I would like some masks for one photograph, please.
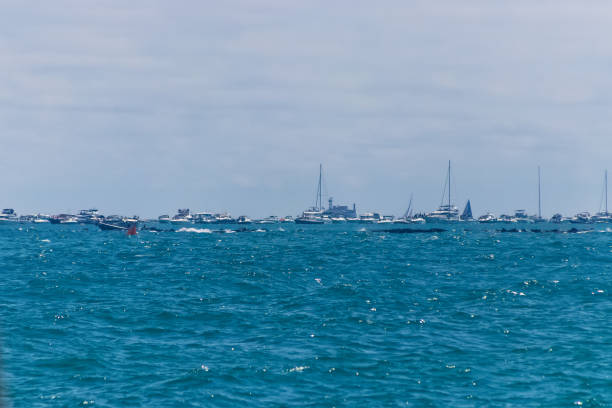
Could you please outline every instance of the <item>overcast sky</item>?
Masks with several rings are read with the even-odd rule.
[[[543,214],[599,210],[605,168],[612,168],[612,4],[607,1],[371,1],[117,1],[49,1],[29,2],[4,0],[0,17],[0,171],[0,207],[14,207],[18,213],[74,211],[95,205],[104,212],[155,216],[184,207],[258,216],[296,214],[314,203],[319,163],[324,164],[325,192],[340,203],[357,203],[358,211],[376,210],[397,215],[403,213],[412,192],[417,209],[430,211],[440,204],[448,159],[453,163],[453,202],[462,208],[469,197],[476,214],[492,211],[498,214],[520,208],[537,212],[537,165],[542,165]]]

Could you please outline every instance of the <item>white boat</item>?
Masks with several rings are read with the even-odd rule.
[[[246,216],[245,215],[241,215],[236,219],[236,223],[239,224],[248,224],[252,223],[252,220]]]
[[[158,222],[163,223],[168,223],[172,220],[171,219],[169,215],[162,215],[158,217]]]
[[[478,222],[483,223],[492,223],[496,222],[497,218],[491,213],[486,213],[488,214],[483,215],[478,218]]]
[[[604,193],[605,203],[604,210],[597,213],[592,217],[592,221],[598,223],[612,223],[612,214],[608,212],[608,202],[607,179],[607,170],[605,170],[604,179]],[[600,207],[601,209],[601,204]]]
[[[19,219],[17,215],[14,210],[9,208],[10,209],[3,209],[1,213],[0,214],[0,223],[8,223],[17,222]]]
[[[342,217],[332,217],[331,220],[332,223],[338,224],[345,223],[347,222],[346,218]]]
[[[592,222],[592,218],[589,212],[582,212],[577,214],[572,218],[570,220],[571,223],[580,224],[587,224]]]
[[[438,209],[426,215],[425,218],[427,222],[439,223],[440,222],[453,222],[460,221],[459,212],[458,208],[451,204],[451,164],[449,159],[448,168],[446,182],[443,191],[442,203]],[[446,195],[448,199],[447,204],[444,204],[444,199]],[[448,195],[447,192],[447,188],[448,186]]]
[[[63,219],[58,223],[63,224],[77,224],[78,222],[77,218],[75,217],[70,217]]]

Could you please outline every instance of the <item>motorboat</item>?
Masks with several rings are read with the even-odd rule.
[[[0,214],[0,223],[7,223],[16,222],[19,220],[17,215],[14,210],[15,209],[9,208],[7,209],[3,209],[1,213]]]
[[[496,222],[497,218],[491,213],[490,212],[486,214],[479,217],[478,220],[479,223],[492,223]]]
[[[169,215],[160,215],[158,218],[158,222],[163,223],[170,223],[171,219]]]
[[[592,218],[589,212],[582,212],[577,214],[572,218],[571,218],[570,222],[576,224],[587,224],[592,222]]]
[[[252,223],[252,220],[245,215],[241,215],[236,219],[236,223],[239,224],[248,224]]]

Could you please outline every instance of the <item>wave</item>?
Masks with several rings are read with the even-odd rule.
[[[206,228],[202,229],[194,228],[187,228],[183,227],[176,231],[179,232],[183,232],[202,233],[206,233],[208,234],[213,232],[211,230]]]

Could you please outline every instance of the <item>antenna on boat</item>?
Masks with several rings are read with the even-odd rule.
[[[540,166],[538,166],[538,218],[541,219],[541,173]]]

